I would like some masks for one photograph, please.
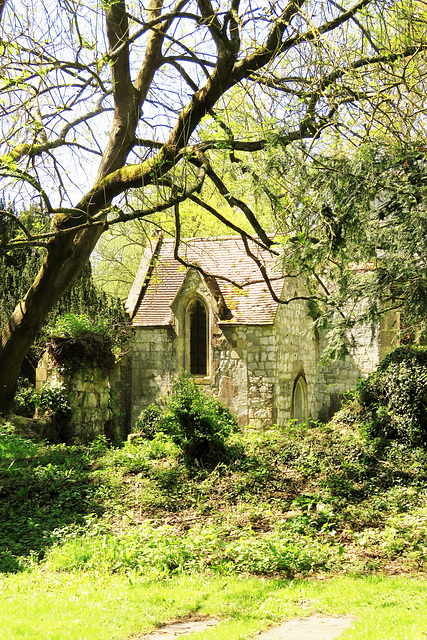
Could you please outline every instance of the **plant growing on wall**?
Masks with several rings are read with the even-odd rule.
[[[47,350],[50,357],[58,368],[66,368],[68,371],[85,366],[94,366],[105,372],[111,370],[115,362],[115,357],[113,349],[114,342],[118,340],[117,333],[114,340],[115,327],[102,318],[91,320],[88,315],[84,314],[67,313],[57,318],[55,324],[49,328],[50,338],[47,344]]]

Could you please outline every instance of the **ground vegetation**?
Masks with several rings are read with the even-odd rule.
[[[20,438],[8,427],[3,425],[1,435],[1,534],[2,572],[18,571],[38,565],[57,571],[72,571],[135,574],[153,578],[201,572],[218,575],[250,574],[289,577],[319,574],[423,571],[425,562],[427,462],[425,449],[398,440],[370,439],[348,419],[338,416],[330,425],[289,423],[283,430],[275,428],[262,433],[248,429],[244,436],[231,435],[228,441],[240,455],[211,467],[195,459],[190,466],[181,447],[169,436],[160,431],[154,438],[137,440],[120,448],[108,448],[102,439],[86,447],[36,444]]]

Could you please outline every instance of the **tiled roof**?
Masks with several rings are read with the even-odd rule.
[[[214,276],[225,303],[230,313],[224,324],[273,324],[278,305],[271,296],[255,261],[247,255],[240,235],[232,237],[202,238],[183,240],[180,247],[179,254],[186,262],[200,266],[207,274]],[[156,326],[169,324],[171,320],[171,305],[183,282],[188,269],[174,259],[174,240],[160,240],[157,255],[151,263],[151,273],[149,273],[147,251],[144,255],[128,300],[128,308],[133,317],[132,322],[134,326]],[[262,262],[271,278],[271,283],[276,295],[280,296],[283,285],[283,280],[278,271],[274,271],[274,256],[251,241],[250,249]],[[242,289],[220,278],[227,278],[239,285],[243,285]]]

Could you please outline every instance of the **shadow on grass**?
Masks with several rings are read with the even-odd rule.
[[[83,447],[59,445],[46,446],[26,440],[2,427],[0,431],[0,572],[15,572],[23,569],[30,556],[38,560],[43,558],[46,548],[52,545],[66,527],[84,525],[89,514],[101,515],[103,508],[95,498],[96,486],[92,477],[90,465],[96,457],[105,451],[105,442]]]

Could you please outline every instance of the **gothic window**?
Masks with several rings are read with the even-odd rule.
[[[307,408],[307,384],[303,375],[299,375],[296,380],[294,386],[292,400],[292,417],[300,423],[308,417]]]
[[[198,299],[191,306],[188,313],[189,317],[190,333],[189,339],[190,371],[191,375],[208,376],[208,319],[205,307]]]

